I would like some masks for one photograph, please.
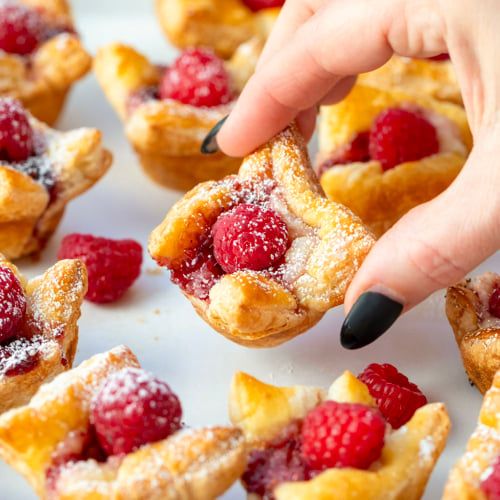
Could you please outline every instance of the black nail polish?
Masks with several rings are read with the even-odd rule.
[[[222,126],[228,117],[227,115],[216,124],[209,132],[203,141],[200,149],[203,154],[211,154],[216,153],[219,149],[216,139],[216,136]]]
[[[342,326],[340,338],[342,346],[347,349],[355,349],[363,347],[371,343],[387,331],[399,316],[403,309],[403,305],[395,301],[380,293],[374,292],[364,292],[357,300],[346,317]]]

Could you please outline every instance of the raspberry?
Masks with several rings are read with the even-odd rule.
[[[380,411],[390,425],[395,429],[400,427],[410,420],[416,410],[427,403],[427,399],[417,386],[409,381],[407,377],[398,371],[395,367],[390,364],[378,364],[374,363],[367,366],[363,372],[357,378],[366,384],[372,397],[375,399]]]
[[[0,98],[0,161],[14,162],[19,161],[24,161],[32,154],[34,146],[34,134],[29,121],[28,116],[22,105],[18,100],[10,98]]]
[[[37,46],[44,36],[45,24],[39,12],[20,3],[6,2],[0,4],[0,49],[8,53],[23,55],[27,55],[34,51]]]
[[[500,318],[500,286],[497,286],[493,291],[489,299],[488,308],[489,313],[494,316],[498,318]]]
[[[352,467],[365,470],[376,460],[380,457],[383,448],[386,424],[383,418],[374,410],[364,404],[356,403],[342,403],[334,401],[326,401],[321,405],[311,410],[304,419],[302,431],[302,445],[303,453],[311,467],[319,470],[336,467]]]
[[[183,103],[199,107],[212,107],[227,103],[232,99],[233,95],[230,77],[225,68],[223,61],[210,50],[202,48],[191,48],[184,51],[165,72],[161,82],[159,94],[161,99],[174,99]]]
[[[399,108],[388,108],[377,116],[372,124],[370,132],[369,151],[372,159],[380,161],[384,171],[404,162],[417,160],[436,153],[440,150],[436,130],[433,125],[418,113]]]
[[[481,489],[485,494],[489,500],[500,500],[500,457],[498,457],[493,465],[491,473],[486,478],[481,481],[480,486]]]
[[[282,257],[288,246],[288,230],[286,224],[273,210],[252,204],[242,204],[220,215],[212,228],[213,248],[215,258],[225,272],[230,273],[243,269],[260,270],[268,268]]]
[[[120,298],[139,276],[142,262],[142,246],[137,242],[130,239],[116,240],[85,234],[72,233],[63,238],[57,257],[61,259],[80,259],[85,263],[88,274],[88,291],[85,297],[89,301],[101,303],[115,301]]]
[[[277,7],[282,7],[286,0],[243,0],[243,3],[250,9],[254,12],[264,9],[268,8]]]
[[[133,368],[125,368],[109,376],[92,399],[91,404],[91,422],[94,424],[98,441],[104,451],[110,455],[127,454],[145,444],[164,439],[179,429],[181,425],[182,410],[179,400],[166,383],[158,379],[152,374],[141,369]]]
[[[0,267],[0,343],[15,335],[16,331],[23,322],[27,304],[25,294],[20,282],[10,268],[6,267]]]

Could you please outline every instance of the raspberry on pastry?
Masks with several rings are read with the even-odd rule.
[[[497,371],[500,367],[500,310],[499,305],[500,275],[492,272],[487,272],[470,279],[465,279],[447,289],[446,298],[446,314],[453,331],[461,356],[466,373],[469,378],[483,395],[488,390]]]
[[[239,372],[234,375],[230,391],[229,408],[231,421],[242,429],[250,449],[247,467],[242,477],[243,485],[254,499],[328,499],[335,491],[335,499],[342,500],[361,498],[368,500],[415,500],[421,498],[430,475],[445,445],[450,426],[450,422],[443,403],[431,403],[421,407],[397,430],[386,423],[366,385],[347,370],[335,381],[327,392],[319,388],[302,386],[278,387],[264,383],[247,374]]]
[[[19,99],[28,110],[38,119],[50,125],[56,121],[63,107],[67,95],[73,84],[87,73],[91,66],[91,58],[82,45],[75,30],[69,4],[64,0],[0,0],[0,72],[2,76],[0,83],[0,96],[7,96]]]
[[[177,398],[168,385],[140,367],[137,359],[127,347],[119,346],[106,352],[96,355],[42,387],[27,405],[0,416],[0,456],[26,478],[40,497],[61,500],[89,498],[101,500],[124,498],[131,500],[162,498],[184,498],[190,500],[211,500],[221,495],[243,474],[247,458],[246,444],[242,432],[234,427],[180,428],[181,408]]]
[[[20,102],[11,98],[0,98],[0,182],[3,188],[0,194],[0,252],[10,259],[15,259],[41,251],[55,230],[64,213],[67,203],[88,189],[103,176],[110,166],[112,161],[111,153],[102,147],[100,131],[94,129],[84,128],[63,132],[55,131],[32,116],[21,106]]]
[[[77,322],[80,316],[80,308],[87,289],[87,274],[84,264],[78,260],[61,260],[39,277],[27,280],[22,276],[16,266],[0,255],[0,412],[27,403],[41,385],[72,366],[78,340],[78,329]]]
[[[173,206],[163,221],[152,233],[149,240],[149,253],[159,264],[169,269],[171,277],[198,312],[213,328],[235,342],[252,347],[270,347],[284,342],[312,327],[331,308],[342,303],[346,289],[354,274],[374,243],[374,239],[357,217],[344,207],[326,199],[312,170],[305,143],[297,128],[293,124],[244,160],[238,174],[223,179],[199,184]]]
[[[172,45],[182,49],[195,46],[211,47],[221,58],[228,59],[233,55],[239,46],[254,38],[266,39],[285,0],[156,0],[156,11],[161,28]]]
[[[232,80],[236,66],[230,70],[220,58],[207,48],[191,48],[181,53],[170,66],[160,67],[129,46],[115,43],[100,48],[94,60],[94,69],[99,82],[111,104],[123,122],[126,136],[132,145],[146,174],[153,180],[163,186],[185,191],[202,181],[221,178],[237,171],[242,159],[228,157],[221,152],[210,155],[203,155],[200,150],[203,139],[219,120],[228,114],[235,101],[237,89]]]
[[[500,372],[496,372],[490,386],[485,392],[483,402],[479,414],[476,427],[469,438],[465,451],[450,471],[443,493],[443,500],[472,499],[497,499],[500,492],[499,485],[500,423],[498,417],[500,409]]]
[[[318,131],[319,149],[315,164],[315,169],[326,195],[331,199],[347,206],[379,237],[412,208],[435,197],[447,188],[459,173],[472,146],[472,139],[464,109],[460,106],[419,95],[381,89],[358,83],[343,101],[334,105],[321,107]]]

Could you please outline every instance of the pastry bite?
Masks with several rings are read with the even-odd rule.
[[[61,112],[67,95],[74,83],[80,79],[91,69],[91,58],[82,45],[76,32],[68,2],[64,0],[0,0],[0,96],[7,96],[19,99],[28,110],[38,119],[50,125],[54,124]]]
[[[29,280],[22,276],[17,267],[0,255],[0,413],[27,403],[41,385],[49,381],[57,375],[71,368],[78,342],[78,321],[84,296],[87,290],[87,275],[85,265],[80,260],[62,260],[50,268],[42,275]]]
[[[335,105],[321,107],[318,131],[318,152],[315,169],[323,188],[330,199],[348,206],[379,237],[412,208],[433,198],[447,188],[459,173],[472,147],[472,140],[464,108],[453,104],[437,101],[429,97],[395,91],[390,91],[357,84],[345,100]]]
[[[35,118],[21,106],[19,101],[9,98],[0,98],[0,202],[0,252],[10,259],[15,259],[41,251],[57,227],[64,213],[67,203],[90,188],[101,178],[111,165],[113,155],[101,145],[101,131],[89,128],[83,128],[62,132],[52,129]]]
[[[241,481],[252,500],[265,499],[288,500],[331,499],[333,493],[336,500],[364,499],[369,500],[412,500],[421,498],[433,469],[445,445],[450,426],[450,421],[443,403],[428,403],[419,389],[394,367],[388,364],[371,364],[357,377],[347,370],[336,379],[328,391],[306,386],[278,387],[267,384],[241,371],[235,374],[230,391],[229,408],[231,421],[242,429],[249,447],[248,464]]]
[[[156,13],[162,29],[169,41],[175,46],[182,49],[194,46],[203,46],[212,48],[220,57],[227,59],[231,57],[240,45],[254,38],[266,39],[285,0],[156,0]]]
[[[450,472],[444,489],[443,500],[460,500],[464,499],[485,500],[494,500],[500,496],[500,425],[498,417],[500,410],[500,373],[496,373],[488,390],[485,392],[476,427],[470,437],[465,450]]]
[[[438,100],[450,102],[462,106],[463,102],[461,93],[453,66],[447,54],[442,54],[433,58],[410,58],[394,55],[387,63],[373,71],[359,75],[358,81],[364,85],[371,86],[389,91],[395,90],[412,94],[428,96]]]
[[[247,456],[245,442],[241,431],[231,426],[208,427],[196,429],[182,428],[182,408],[178,398],[168,385],[140,367],[136,356],[126,346],[119,346],[111,350],[94,356],[69,372],[60,375],[52,382],[43,386],[27,405],[6,413],[0,417],[0,456],[26,478],[40,498],[53,500],[126,498],[130,500],[148,499],[181,498],[188,500],[208,500],[217,498],[235,482],[244,470]]]
[[[216,123],[229,113],[236,95],[231,76],[223,61],[210,50],[202,48],[188,48],[168,67],[155,65],[134,49],[122,44],[114,43],[101,48],[95,57],[94,68],[98,80],[111,104],[122,120],[126,136],[134,149],[146,174],[153,180],[163,186],[184,191],[205,180],[217,179],[236,172],[242,159],[228,157],[221,152],[210,155],[203,155],[200,150],[203,140]]]
[[[171,279],[191,302],[199,315],[218,332],[237,343],[252,347],[271,347],[282,343],[305,331],[318,322],[327,310],[343,302],[345,292],[354,274],[374,243],[373,237],[349,210],[325,197],[312,170],[305,143],[296,126],[292,125],[244,159],[238,174],[220,180],[201,183],[189,192],[172,207],[161,224],[152,232],[149,241],[149,252],[156,261],[170,271]]]
[[[500,277],[497,273],[487,272],[472,278],[467,278],[448,288],[446,295],[446,315],[451,326],[458,346],[466,373],[469,378],[483,395],[489,387],[500,365]]]

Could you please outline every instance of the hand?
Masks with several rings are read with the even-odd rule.
[[[310,138],[314,129],[317,105],[335,103],[346,95],[354,83],[356,74],[374,69],[389,59],[393,53],[410,57],[427,57],[448,51],[454,65],[474,139],[474,147],[460,174],[450,187],[437,198],[412,210],[380,238],[352,281],[345,299],[346,318],[342,330],[342,340],[345,347],[356,348],[371,342],[388,328],[401,312],[410,309],[435,291],[456,282],[500,248],[500,78],[500,62],[497,55],[500,45],[500,11],[497,0],[378,0],[287,0],[263,52],[255,73],[244,89],[234,109],[217,134],[217,144],[227,154],[241,156],[249,153],[296,119],[306,138]]]

